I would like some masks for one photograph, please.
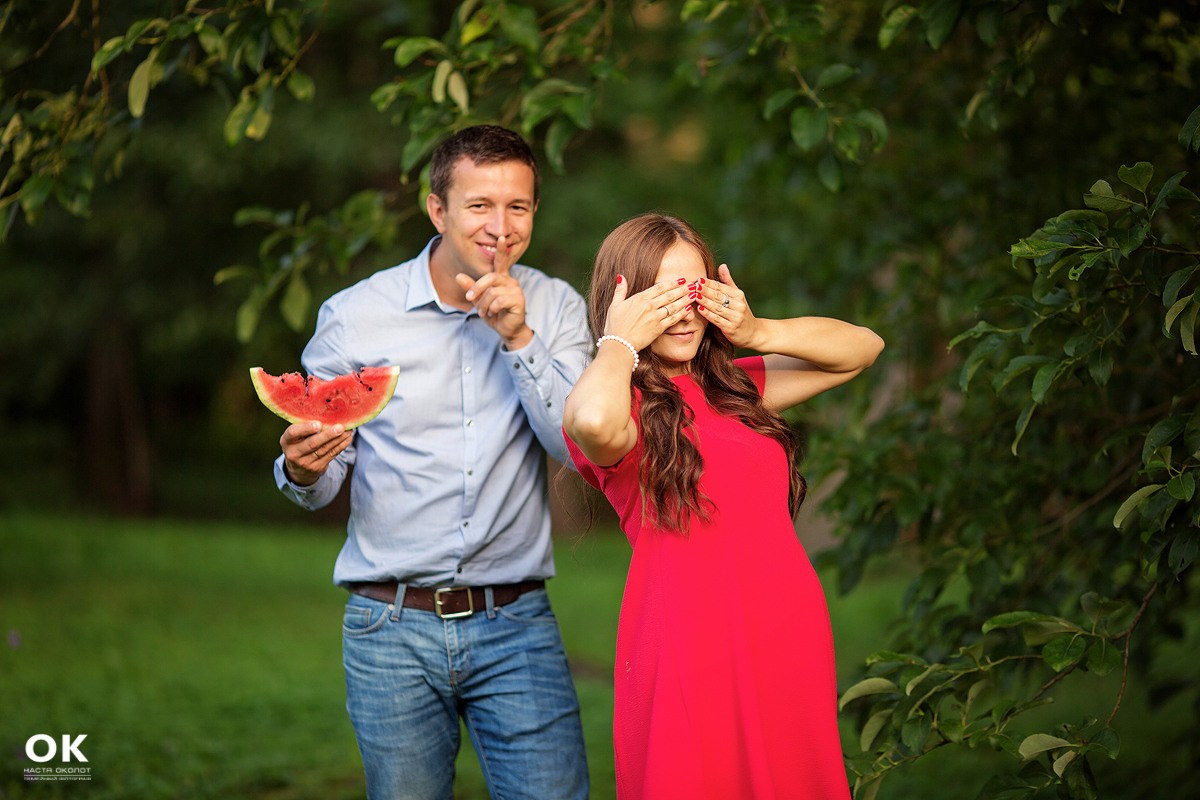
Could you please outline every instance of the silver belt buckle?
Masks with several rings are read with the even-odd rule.
[[[465,617],[472,615],[475,610],[473,606],[473,597],[469,587],[442,587],[435,590],[434,594],[435,612],[438,617],[444,619],[451,619]],[[453,592],[466,592],[468,603],[468,609],[464,611],[448,613],[443,613],[443,605],[444,601],[443,596]]]

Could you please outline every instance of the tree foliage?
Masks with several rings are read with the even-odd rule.
[[[874,380],[814,403],[797,421],[811,432],[810,472],[840,484],[823,506],[839,521],[841,544],[827,555],[845,592],[881,557],[900,553],[919,564],[894,631],[842,695],[841,706],[858,723],[859,752],[848,752],[857,798],[887,796],[888,776],[938,750],[985,749],[1011,755],[1011,767],[978,781],[980,798],[1096,797],[1120,750],[1121,708],[1132,681],[1155,695],[1199,703],[1196,676],[1163,671],[1158,662],[1196,608],[1194,562],[1200,547],[1197,319],[1200,314],[1199,202],[1189,168],[1200,146],[1195,69],[1200,53],[1193,2],[1124,3],[1119,0],[925,0],[921,2],[770,3],[739,0],[521,2],[468,0],[377,32],[384,73],[369,95],[374,109],[397,133],[397,168],[411,184],[405,193],[368,187],[317,213],[308,201],[277,208],[250,202],[229,223],[263,235],[216,276],[239,290],[236,335],[252,345],[275,316],[297,333],[310,326],[320,280],[347,274],[415,212],[428,152],[446,129],[492,120],[516,127],[536,142],[551,166],[601,196],[642,190],[614,164],[634,163],[651,180],[668,180],[663,154],[676,153],[683,172],[676,201],[694,213],[766,314],[819,310],[867,320],[890,342]],[[230,1],[223,3],[152,4],[86,25],[78,3],[57,27],[38,3],[9,3],[0,35],[26,44],[9,52],[0,93],[0,208],[37,226],[48,203],[84,215],[138,137],[159,98],[216,93],[225,100],[218,124],[226,143],[271,142],[283,92],[302,103],[324,89],[309,46],[328,24],[329,7],[306,2]],[[71,30],[88,46],[61,86],[33,70]],[[1085,697],[1089,712],[1076,719],[1047,711],[1045,703],[1067,691]],[[1122,796],[1161,796],[1183,777],[1165,769]],[[639,161],[634,143],[647,124],[674,142]],[[582,226],[577,256],[584,261],[605,229]],[[1162,744],[1197,760],[1196,744],[1186,739]]]

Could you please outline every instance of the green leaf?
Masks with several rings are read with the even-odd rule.
[[[926,39],[929,44],[934,50],[938,50],[950,37],[957,25],[961,11],[962,0],[927,0],[921,5],[920,14],[925,21]]]
[[[295,271],[280,301],[280,311],[285,321],[293,331],[300,332],[304,329],[307,319],[312,300],[312,293],[301,273]]]
[[[256,141],[261,141],[266,135],[272,120],[272,113],[270,109],[269,98],[265,95],[255,106],[244,132],[246,137]]]
[[[1126,210],[1132,203],[1128,200],[1116,196],[1110,184],[1103,180],[1097,180],[1084,196],[1084,202],[1088,207],[1107,212],[1117,212]]]
[[[1054,772],[1061,778],[1066,769],[1078,756],[1078,752],[1074,750],[1067,750],[1055,759],[1052,766]]]
[[[1152,427],[1146,436],[1141,455],[1143,463],[1148,463],[1154,452],[1178,438],[1186,429],[1188,417],[1184,415],[1175,415],[1161,420]]]
[[[135,118],[139,118],[143,115],[150,90],[155,58],[157,54],[157,49],[151,51],[150,55],[135,68],[128,87],[128,105],[131,115]]]
[[[824,108],[807,107],[794,108],[790,118],[790,122],[792,138],[800,149],[806,152],[812,149],[825,140],[828,126],[828,115]]]
[[[1017,456],[1020,442],[1024,435],[1028,427],[1037,404],[1035,403],[1029,403],[1022,411],[1015,425],[1015,436],[1010,446],[1010,450],[1013,455]]]
[[[1178,140],[1181,145],[1188,149],[1200,152],[1200,106],[1197,106],[1188,117],[1178,135]]]
[[[311,101],[315,95],[315,85],[311,77],[297,69],[289,74],[286,84],[289,91],[297,100],[304,102]]]
[[[996,336],[991,336],[981,341],[971,352],[964,363],[960,374],[959,383],[960,388],[964,393],[968,392],[969,386],[974,376],[983,364],[988,356],[1000,348],[1004,341],[1002,337]]]
[[[230,112],[224,123],[224,136],[227,144],[232,147],[238,143],[243,137],[252,115],[257,107],[257,101],[247,88],[243,90],[242,94],[238,102]]]
[[[1178,295],[1182,288],[1195,273],[1200,265],[1194,265],[1180,269],[1170,275],[1164,286],[1163,295],[1163,302],[1164,306],[1171,306],[1176,303]]]
[[[97,73],[124,51],[125,38],[122,35],[108,39],[93,56],[91,63],[91,69],[92,73]]]
[[[953,350],[956,345],[967,339],[984,337],[987,334],[1001,332],[1001,329],[990,323],[980,320],[972,328],[957,335],[951,340],[947,347],[947,351]]]
[[[227,51],[225,40],[221,32],[211,25],[204,24],[197,30],[197,38],[201,46],[205,53],[211,55],[216,55],[223,60]]]
[[[537,21],[537,13],[534,8],[527,6],[519,6],[511,4],[506,4],[500,7],[499,21],[503,32],[509,40],[529,53],[536,55],[541,47],[540,32]]]
[[[1087,365],[1089,374],[1096,385],[1102,387],[1107,384],[1112,374],[1114,365],[1114,357],[1110,352],[1104,351],[1100,351],[1093,355],[1088,361]]]
[[[446,54],[446,49],[442,42],[429,37],[418,36],[404,39],[396,47],[393,58],[396,66],[402,68],[407,66],[420,56],[430,51],[435,50],[442,54]]]
[[[825,188],[834,193],[840,192],[843,187],[843,175],[841,165],[832,153],[828,152],[817,164],[817,174],[820,181]]]
[[[1125,500],[1118,509],[1113,518],[1113,526],[1118,529],[1122,528],[1124,523],[1131,513],[1145,500],[1163,488],[1163,484],[1151,484],[1138,489]]]
[[[469,95],[465,80],[461,72],[456,70],[450,74],[447,83],[447,93],[451,99],[459,109],[461,114],[466,115],[469,109]]]
[[[994,391],[998,393],[1014,379],[1030,369],[1044,365],[1053,361],[1052,357],[1038,354],[1039,355],[1022,355],[1014,358],[993,378],[992,385]]]
[[[548,159],[553,168],[560,174],[565,174],[564,155],[565,149],[577,129],[570,119],[563,117],[558,117],[548,128],[545,139],[544,148]]]
[[[1021,239],[1018,243],[1011,246],[1009,253],[1015,258],[1034,259],[1073,247],[1073,242],[1052,241],[1047,239]]]
[[[763,119],[769,119],[781,109],[788,105],[800,95],[799,90],[789,89],[784,89],[776,92],[769,98],[764,106]]]
[[[901,730],[901,741],[910,752],[919,753],[923,751],[932,729],[932,720],[930,714],[922,713],[911,717],[903,723]]]
[[[1193,472],[1192,471],[1182,472],[1172,477],[1167,484],[1167,491],[1175,498],[1182,501],[1191,501],[1195,493],[1196,485],[1196,480]]]
[[[1017,775],[1005,774],[997,774],[990,777],[978,795],[977,800],[1032,800],[1040,787]]]
[[[1172,328],[1176,320],[1185,309],[1194,302],[1194,295],[1187,295],[1174,303],[1168,311],[1164,319],[1163,333],[1169,336]]]
[[[1197,318],[1197,313],[1200,312],[1200,304],[1194,302],[1192,306],[1182,317],[1182,321],[1180,327],[1180,333],[1181,341],[1185,350],[1193,355],[1198,355],[1195,339],[1195,326]]]
[[[54,187],[54,177],[47,173],[41,172],[32,176],[22,184],[19,194],[20,205],[27,219],[33,222]]]
[[[935,663],[929,666],[922,672],[906,683],[904,691],[906,696],[911,696],[914,690],[931,675],[935,673],[940,672],[944,669],[944,665]]]
[[[1055,672],[1060,672],[1081,660],[1087,653],[1087,642],[1084,637],[1076,634],[1066,634],[1052,639],[1043,647],[1042,654],[1043,659]]]
[[[403,172],[407,173],[416,165],[419,160],[429,153],[443,133],[437,129],[414,132],[404,147],[401,154],[401,167]]]
[[[881,49],[887,49],[907,26],[912,19],[917,15],[917,9],[910,5],[900,5],[890,11],[885,18],[878,35],[878,43]]]
[[[568,111],[565,107],[566,98],[575,95],[582,95],[586,93],[585,89],[568,81],[558,78],[550,78],[542,81],[525,94],[521,102],[522,127],[530,131],[544,120],[561,110]],[[590,126],[590,112],[588,111],[585,120],[589,125],[579,125],[586,128]],[[574,109],[573,115],[578,114],[581,109]]]
[[[214,285],[220,285],[237,279],[254,276],[254,271],[250,268],[243,265],[237,265],[224,268],[215,273],[213,279]]]
[[[238,341],[244,344],[251,340],[257,327],[265,299],[265,293],[262,286],[256,286],[242,303],[236,314],[236,334]]]
[[[300,34],[287,15],[282,14],[274,16],[271,20],[270,31],[273,40],[281,52],[289,56],[295,55],[300,45]]]
[[[863,680],[850,687],[840,698],[838,706],[839,710],[843,709],[848,703],[865,696],[885,693],[898,692],[898,686],[890,680],[880,677],[871,677]]]
[[[864,726],[860,735],[860,749],[865,752],[869,751],[879,733],[889,721],[893,713],[891,709],[886,709],[875,713],[869,718]]]
[[[1092,644],[1088,651],[1086,663],[1088,671],[1098,676],[1103,676],[1109,674],[1122,664],[1122,652],[1107,639],[1100,639]]]
[[[983,623],[981,630],[985,634],[997,629],[1010,628],[1033,623],[1050,622],[1059,618],[1041,612],[1025,611],[1015,611],[1013,612],[1006,612],[992,617]]]
[[[1141,192],[1145,192],[1148,185],[1153,176],[1154,168],[1149,162],[1142,161],[1136,163],[1134,167],[1127,167],[1123,165],[1118,169],[1118,177],[1125,183]]]
[[[441,60],[435,69],[431,90],[431,98],[435,104],[439,104],[444,103],[446,96],[446,87],[450,76],[453,71],[453,64],[448,60]]]
[[[870,132],[875,140],[873,151],[878,153],[888,141],[889,132],[885,118],[881,113],[873,109],[862,109],[850,115],[849,120]]]
[[[465,46],[490,32],[495,25],[496,19],[487,8],[483,8],[469,18],[463,26],[460,35],[460,45]]]
[[[825,67],[819,74],[816,83],[816,87],[818,90],[832,87],[840,84],[857,74],[860,70],[847,64],[837,63]]]
[[[1057,362],[1051,362],[1041,366],[1035,374],[1031,388],[1031,396],[1035,403],[1041,404],[1045,401],[1046,395],[1053,383],[1057,378],[1064,364]]]
[[[1179,172],[1167,179],[1159,189],[1154,202],[1151,207],[1150,211],[1151,217],[1159,211],[1166,208],[1166,201],[1174,196],[1182,179],[1186,176],[1187,172]]]
[[[1073,743],[1065,739],[1047,734],[1033,734],[1026,737],[1021,743],[1018,750],[1022,757],[1029,759],[1041,753],[1061,747],[1074,747]]]
[[[990,46],[994,46],[999,38],[1000,24],[1003,18],[1003,8],[997,4],[990,4],[977,11],[975,21],[976,31],[981,41]]]

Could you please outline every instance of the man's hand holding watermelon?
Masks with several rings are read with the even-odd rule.
[[[323,429],[320,422],[307,421],[291,424],[283,433],[280,442],[285,460],[285,468],[292,481],[298,485],[307,486],[316,482],[325,471],[334,458],[353,441],[353,431],[346,431],[341,424],[336,424]]]

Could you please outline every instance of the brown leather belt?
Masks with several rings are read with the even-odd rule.
[[[404,592],[403,607],[432,612],[443,618],[465,617],[486,608],[485,587],[449,587],[433,588],[408,586]],[[360,582],[346,585],[349,591],[384,603],[394,603],[399,583],[392,582]],[[518,583],[491,586],[495,608],[515,601],[522,594],[545,587],[545,580],[531,580]]]

